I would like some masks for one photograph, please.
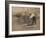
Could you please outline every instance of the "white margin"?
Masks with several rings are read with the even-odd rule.
[[[13,35],[24,34],[32,34],[39,33],[43,33],[43,9],[42,5],[29,5],[17,4],[9,4],[9,35]],[[40,30],[36,30],[26,31],[12,31],[12,6],[17,7],[33,7],[40,8]]]

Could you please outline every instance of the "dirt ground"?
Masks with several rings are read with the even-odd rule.
[[[36,19],[36,24],[30,25],[32,24],[29,25],[25,23],[24,24],[22,19],[21,21],[21,19],[17,20],[19,18],[13,17],[12,20],[12,31],[22,31],[33,30],[40,30],[40,23],[39,19]]]

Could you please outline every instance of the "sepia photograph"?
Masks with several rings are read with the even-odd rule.
[[[12,7],[12,31],[25,31],[28,30],[26,31],[31,30],[40,30],[40,8],[32,7]]]

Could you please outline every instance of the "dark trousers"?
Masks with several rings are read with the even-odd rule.
[[[32,17],[32,24],[35,23],[36,25],[36,17],[34,17],[36,16]]]

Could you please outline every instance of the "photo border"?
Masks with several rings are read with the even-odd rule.
[[[45,3],[39,2],[30,2],[18,1],[5,1],[5,37],[18,37],[29,36],[34,36],[45,35]],[[8,27],[9,23],[9,4],[30,4],[28,5],[32,4],[36,5],[34,4],[39,5],[43,5],[43,33],[32,34],[28,34],[16,35],[9,35],[9,25]]]
[[[25,34],[32,34],[39,33],[43,33],[43,5],[32,5],[20,4],[9,4],[9,35],[14,35]],[[24,31],[12,31],[12,7],[25,7],[29,8],[27,7],[34,8],[32,7],[37,8],[41,9],[39,10],[40,12],[40,23],[39,27],[40,25],[40,30],[32,30],[26,31],[28,30]]]

